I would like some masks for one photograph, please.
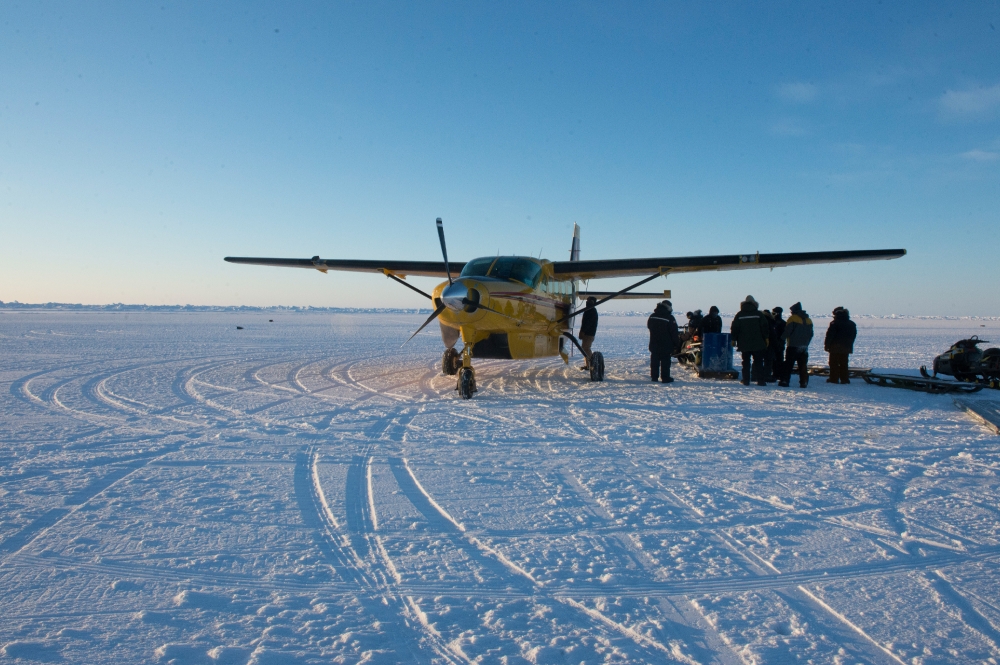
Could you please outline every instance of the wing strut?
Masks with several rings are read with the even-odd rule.
[[[412,285],[388,271],[384,271],[384,274],[389,278],[418,293],[423,296],[429,299],[433,300],[432,296]]]
[[[595,303],[595,307],[624,294],[655,279],[666,273],[658,272],[656,274],[649,276],[638,282],[619,291],[605,297],[599,300]],[[565,316],[556,323],[560,323],[570,319],[585,311],[586,307],[577,310]]]

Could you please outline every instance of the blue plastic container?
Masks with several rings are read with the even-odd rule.
[[[733,371],[733,352],[730,340],[730,333],[706,333],[703,340],[702,353],[702,371],[722,372]]]

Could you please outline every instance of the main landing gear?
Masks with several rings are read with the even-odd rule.
[[[446,375],[457,375],[456,388],[463,399],[470,399],[478,389],[476,384],[475,373],[471,363],[471,350],[466,346],[461,353],[452,348],[445,349],[442,359],[442,372]]]
[[[605,370],[603,354],[597,350],[591,353],[589,365],[590,381],[603,381]]]
[[[442,359],[442,374],[453,376],[457,374],[459,369],[462,365],[461,355],[453,347],[445,350]]]
[[[594,351],[590,353],[589,370],[590,381],[603,381],[605,376],[605,365],[603,355],[600,351]],[[561,334],[570,340],[580,351],[586,358],[586,355],[581,345],[574,335],[565,331]]]

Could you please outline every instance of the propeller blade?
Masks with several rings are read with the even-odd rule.
[[[443,223],[441,218],[437,218],[436,223],[439,239],[444,260],[449,284],[453,283],[453,281],[450,270],[450,264],[449,264],[443,227]]]
[[[445,304],[439,303],[435,310],[428,318],[401,346],[403,346],[420,332],[446,309]]]

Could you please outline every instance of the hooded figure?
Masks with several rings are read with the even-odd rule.
[[[671,357],[679,343],[679,333],[677,324],[672,312],[672,306],[669,300],[665,300],[658,304],[646,322],[650,334],[649,349],[651,356],[651,381],[661,380],[665,383],[671,383],[670,370]]]
[[[752,376],[759,385],[765,385],[765,378],[763,374],[763,364],[764,354],[769,344],[769,324],[758,308],[757,301],[749,294],[746,299],[741,303],[740,312],[736,314],[731,325],[731,336],[732,344],[738,348],[742,355],[743,370],[741,374],[741,382],[745,385],[749,385]]]
[[[782,318],[783,308],[779,306],[775,306],[771,311],[773,318],[770,343],[768,351],[772,356],[772,364],[774,380],[779,380],[783,377],[784,373],[785,342],[782,336],[786,327],[786,321]]]
[[[702,328],[704,317],[700,309],[696,309],[691,316],[689,323],[689,330],[692,336],[697,336],[700,338],[702,335]]]
[[[849,356],[853,351],[853,347],[857,334],[856,324],[850,320],[849,311],[842,307],[837,307],[833,312],[833,319],[826,334],[824,346],[830,357],[830,377],[826,382],[846,384],[850,383],[848,374]]]
[[[789,386],[791,373],[796,362],[798,363],[799,384],[801,388],[807,387],[808,379],[807,363],[808,359],[808,348],[813,336],[813,324],[807,313],[803,309],[801,303],[795,303],[791,308],[791,316],[787,319],[785,330],[782,336],[787,345],[783,380],[778,383],[785,387]]]
[[[701,330],[701,335],[703,336],[708,333],[721,333],[722,329],[722,320],[719,314],[719,309],[715,306],[711,306],[708,314],[702,319]]]
[[[596,298],[593,296],[587,297],[585,310],[582,316],[580,331],[581,346],[584,353],[585,363],[581,369],[589,369],[589,363],[591,355],[591,348],[596,335],[598,323],[598,313],[596,309]]]

